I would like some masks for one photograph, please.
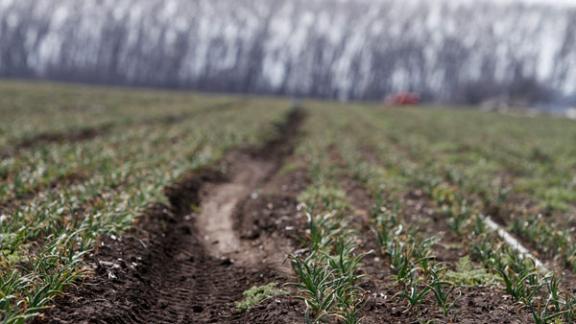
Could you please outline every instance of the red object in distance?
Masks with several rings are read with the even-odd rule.
[[[416,105],[420,103],[420,97],[417,95],[413,93],[405,92],[400,92],[402,93],[397,93],[392,95],[387,99],[387,103],[393,105]]]

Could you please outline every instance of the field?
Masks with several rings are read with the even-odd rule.
[[[147,323],[566,323],[576,322],[576,234],[576,124],[570,120],[485,113],[466,108],[408,107],[309,101],[296,104],[284,99],[195,94],[178,92],[2,82],[0,88],[0,318],[5,323],[76,323],[80,322]]]

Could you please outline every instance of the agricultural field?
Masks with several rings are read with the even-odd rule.
[[[486,113],[466,108],[414,107],[385,107],[381,105],[306,101],[296,104],[287,99],[214,95],[179,92],[7,82],[0,83],[0,319],[5,323],[568,323],[576,322],[576,123],[571,120]]]

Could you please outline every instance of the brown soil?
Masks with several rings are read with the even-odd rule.
[[[55,301],[55,306],[37,319],[37,323],[265,323],[272,321],[288,323],[299,322],[303,311],[301,303],[291,297],[274,298],[245,313],[236,310],[235,302],[242,299],[242,293],[250,287],[274,282],[287,283],[289,270],[284,261],[286,255],[291,249],[292,241],[288,235],[278,234],[276,230],[288,227],[297,220],[295,192],[287,192],[286,188],[295,188],[292,182],[299,181],[298,172],[292,172],[287,176],[277,172],[292,152],[303,115],[301,111],[295,111],[289,115],[286,123],[279,126],[279,135],[261,148],[230,153],[217,168],[194,171],[174,185],[167,188],[166,193],[170,206],[154,205],[138,218],[134,228],[120,238],[104,237],[88,261],[93,265],[93,273]],[[266,215],[271,222],[259,222],[261,215]],[[201,213],[196,213],[194,205],[200,207]],[[245,235],[251,230],[258,234]]]

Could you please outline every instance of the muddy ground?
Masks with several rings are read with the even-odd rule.
[[[297,210],[297,197],[309,183],[305,167],[282,169],[287,164],[301,166],[305,164],[292,155],[295,145],[303,136],[300,126],[306,115],[297,110],[288,116],[286,123],[279,125],[279,135],[261,147],[238,150],[228,153],[218,166],[194,171],[165,190],[171,204],[152,206],[138,218],[134,227],[120,238],[108,237],[102,239],[94,253],[89,257],[90,275],[76,284],[55,301],[55,305],[34,322],[39,323],[304,323],[304,303],[297,298],[290,283],[295,282],[286,256],[302,247],[302,238],[306,225],[305,217]],[[398,288],[389,277],[389,263],[375,251],[365,258],[362,270],[366,276],[362,286],[365,291],[365,301],[362,307],[363,323],[418,323],[426,319],[435,319],[441,323],[517,323],[530,321],[528,314],[506,297],[501,289],[492,287],[461,289],[461,295],[450,316],[445,318],[430,297],[417,311],[407,312],[406,305],[398,296]],[[341,182],[353,204],[355,220],[353,224],[360,233],[362,252],[378,249],[366,220],[373,200],[365,190],[351,179],[343,178]],[[245,312],[238,311],[234,305],[248,288],[275,282],[293,294],[270,299]],[[407,217],[428,219],[426,232],[447,232],[446,225],[430,211],[422,197],[410,196],[404,201],[409,208]],[[453,262],[461,256],[457,252],[438,246],[439,259]]]

